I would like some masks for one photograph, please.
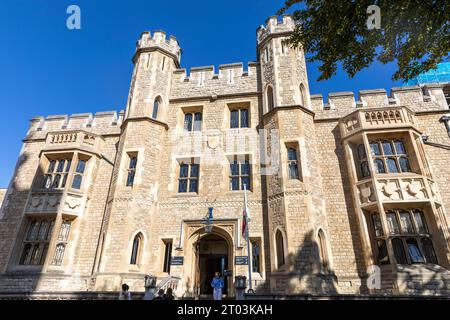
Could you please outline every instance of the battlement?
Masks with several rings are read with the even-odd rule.
[[[265,25],[261,25],[256,31],[257,35],[257,40],[258,44],[259,44],[266,40],[270,35],[274,34],[278,34],[289,33],[293,31],[295,27],[295,21],[291,15],[284,15],[280,21],[277,16],[271,16],[266,20]]]
[[[255,92],[257,91],[257,77],[259,65],[257,62],[249,62],[246,71],[242,62],[234,63],[219,65],[217,74],[214,66],[191,67],[188,74],[187,69],[178,69],[173,72],[172,83],[172,99],[177,99],[185,97],[202,97],[212,95],[229,94]]]
[[[141,36],[136,45],[136,50],[149,48],[158,47],[172,54],[177,58],[178,62],[180,62],[181,54],[181,49],[179,45],[178,41],[175,37],[171,35],[168,40],[166,37],[166,33],[161,30],[155,30],[152,35],[150,31],[142,32]]]
[[[349,110],[357,108],[376,108],[395,105],[396,106],[406,106],[415,111],[427,111],[448,109],[448,108],[441,85],[427,85],[422,87],[418,86],[411,86],[395,87],[391,89],[389,97],[385,89],[361,90],[358,93],[360,98],[356,101],[354,92],[337,92],[328,94],[328,98],[326,103],[324,103],[322,94],[313,94],[310,98],[313,111],[330,110]]]
[[[113,134],[120,133],[120,126],[124,118],[124,110],[121,110],[118,115],[116,111],[98,112],[94,114],[90,113],[75,114],[69,115],[52,115],[45,117],[41,116],[30,119],[30,126],[28,131],[27,138],[39,138],[41,132],[45,133],[53,131],[60,131],[77,129],[81,129],[95,133],[100,135],[105,134]]]

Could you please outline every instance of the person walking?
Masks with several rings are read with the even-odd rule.
[[[166,294],[164,296],[164,300],[175,300],[175,297],[174,297],[172,288],[168,288],[166,291]]]
[[[164,291],[163,289],[159,289],[158,291],[158,295],[152,300],[164,300]]]
[[[132,300],[131,295],[131,293],[129,291],[129,286],[125,283],[123,284],[122,285],[122,289],[120,293],[119,294],[119,300]]]
[[[220,277],[220,273],[219,272],[215,272],[215,276],[212,281],[211,285],[213,288],[213,296],[214,300],[221,300],[222,296],[222,290],[224,286],[224,281],[222,277]]]

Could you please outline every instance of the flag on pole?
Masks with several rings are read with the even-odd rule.
[[[244,185],[244,205],[243,214],[242,231],[242,235],[244,238],[244,239],[248,240],[248,226],[250,219],[249,211],[248,209],[247,202],[246,185]]]

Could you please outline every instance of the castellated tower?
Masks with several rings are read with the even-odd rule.
[[[133,58],[134,67],[125,117],[117,153],[111,187],[109,194],[105,218],[102,228],[101,250],[97,262],[97,288],[107,288],[120,286],[121,278],[102,277],[102,273],[134,272],[130,269],[130,247],[133,243],[133,239],[138,238],[142,246],[148,239],[152,225],[152,215],[155,214],[160,174],[161,156],[168,128],[166,123],[171,79],[174,70],[178,68],[181,54],[181,50],[176,39],[172,36],[167,40],[164,31],[155,31],[154,33],[144,32],[137,43],[136,53]],[[152,259],[143,258],[138,262],[142,269],[151,271]],[[142,274],[136,276],[136,281],[142,281]],[[128,279],[128,283],[132,285],[135,279]]]
[[[301,48],[296,49],[283,42],[295,28],[294,20],[289,16],[284,16],[281,22],[275,17],[268,18],[265,25],[257,29],[258,53],[261,69],[261,78],[263,94],[263,125],[266,132],[268,158],[279,159],[278,164],[291,163],[293,168],[271,163],[271,171],[266,174],[269,230],[269,239],[275,239],[274,246],[284,246],[284,248],[271,248],[270,267],[273,272],[270,283],[272,292],[287,293],[301,292],[306,289],[318,292],[326,288],[329,282],[326,278],[316,279],[315,274],[321,273],[324,266],[321,262],[318,246],[320,236],[324,238],[327,233],[327,228],[318,155],[316,148],[316,142],[314,122],[314,115],[310,110],[308,83],[304,53]],[[274,253],[284,251],[285,256]]]

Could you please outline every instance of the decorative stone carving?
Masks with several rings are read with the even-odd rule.
[[[47,202],[49,206],[49,207],[54,208],[60,203],[60,196],[56,195],[52,195],[50,196],[49,197]]]
[[[207,137],[207,142],[208,148],[212,149],[216,149],[220,144],[220,135],[218,134],[208,134]]]
[[[30,205],[33,208],[38,208],[42,203],[42,196],[40,195],[36,195],[31,198]]]
[[[78,196],[72,195],[67,195],[65,202],[64,209],[66,211],[79,211],[79,210],[81,207],[82,202],[82,198]]]

